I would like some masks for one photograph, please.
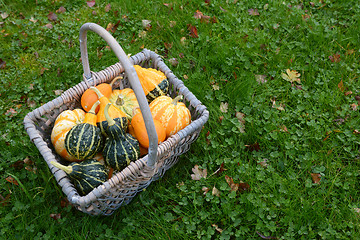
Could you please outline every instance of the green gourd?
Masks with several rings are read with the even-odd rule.
[[[98,160],[94,159],[88,159],[81,162],[74,162],[66,166],[54,161],[50,161],[52,165],[66,172],[71,180],[75,187],[81,195],[85,195],[100,185],[108,179],[108,172],[103,164],[101,164]]]
[[[98,152],[102,149],[103,143],[103,137],[100,128],[97,127],[96,120],[97,118],[95,112],[96,107],[101,103],[98,100],[92,107],[88,113],[86,113],[85,118],[83,122],[71,128],[71,129],[66,136],[65,141],[65,148],[69,154],[77,159],[82,160],[86,159],[91,158]]]
[[[106,119],[108,123],[108,126],[105,130],[108,137],[105,141],[103,152],[105,163],[114,169],[120,171],[130,164],[130,162],[138,159],[140,153],[139,144],[137,140],[123,129],[120,124],[110,117],[108,112],[109,108],[112,104],[108,103],[105,108],[104,113]]]

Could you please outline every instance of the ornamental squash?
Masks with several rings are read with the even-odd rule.
[[[134,65],[134,67],[137,73],[140,82],[144,91],[146,97],[148,101],[149,102],[153,101],[156,97],[165,95],[168,93],[169,87],[169,82],[164,73],[155,69],[149,68],[142,68],[142,67],[138,65]]]
[[[158,120],[162,123],[166,130],[166,138],[176,133],[184,128],[191,123],[191,114],[189,110],[183,102],[179,102],[180,99],[182,99],[182,94],[173,99],[168,96],[161,96],[157,98],[149,104],[150,110],[153,116],[153,118]]]
[[[98,100],[98,97],[96,93],[89,88],[82,94],[81,99],[81,105],[86,112],[88,112],[91,108],[94,103]],[[109,98],[113,90],[112,91],[112,86],[115,81],[122,77],[117,77],[113,79],[110,84],[106,83],[102,83],[96,86],[96,87],[104,96]],[[98,107],[95,109],[95,113],[97,113],[98,112],[100,107]]]
[[[56,152],[63,158],[68,161],[79,161],[79,160],[69,154],[65,148],[65,146],[64,142],[67,134],[70,130],[70,129],[76,125],[82,123],[85,117],[85,112],[81,109],[75,109],[73,110],[66,110],[60,113],[56,119],[51,134],[51,141],[53,145]]]
[[[52,165],[66,172],[73,183],[76,189],[79,191],[80,195],[85,195],[100,185],[108,179],[108,173],[104,165],[99,162],[98,160],[94,159],[88,159],[78,163],[72,163],[66,166],[54,161],[50,161]]]
[[[95,109],[100,103],[98,100],[92,107],[88,113],[86,113],[85,118],[83,122],[71,128],[71,129],[66,136],[65,141],[65,148],[69,154],[77,159],[82,160],[92,158],[95,154],[101,150],[103,141],[103,137],[100,130],[97,126],[96,121],[97,117],[95,113]]]
[[[102,94],[99,90],[94,87],[90,87],[90,89],[94,91],[97,95],[99,99],[100,103],[100,107],[99,111],[97,115],[97,123],[101,130],[104,136],[107,136],[105,129],[107,128],[108,124],[108,122],[107,122],[104,114],[105,110],[105,106],[109,103],[110,103],[109,99]],[[110,117],[113,119],[126,131],[128,124],[128,120],[125,113],[118,109],[113,105],[111,104],[108,111]]]
[[[130,88],[124,88],[126,89],[117,90],[113,90],[113,91],[109,98],[110,102],[116,107],[120,110],[125,113],[130,122],[133,116],[133,108],[138,107],[139,107],[134,91]]]
[[[108,137],[105,142],[103,153],[104,159],[106,164],[113,168],[120,171],[128,165],[133,161],[137,160],[139,156],[139,144],[137,140],[132,136],[124,131],[120,124],[115,121],[110,117],[109,113],[109,109],[112,104],[108,103],[105,108],[104,114],[108,122],[108,126],[106,130]]]
[[[144,147],[145,148],[149,148],[149,141],[148,134],[145,127],[145,123],[141,112],[137,112],[132,119],[131,124],[132,130],[135,137],[139,142],[140,146]],[[155,127],[158,139],[158,143],[163,142],[166,138],[166,131],[161,122],[153,118]]]

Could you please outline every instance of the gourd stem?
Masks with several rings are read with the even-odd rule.
[[[100,103],[100,101],[96,101],[88,112],[88,113],[95,114],[96,114],[95,111],[97,107]]]
[[[121,94],[119,94],[116,101],[116,105],[121,106],[123,106],[125,102],[124,100],[124,96]]]
[[[73,170],[72,171],[72,166],[65,166],[57,162],[53,161],[49,162],[54,166],[64,171],[68,174],[71,174]]]
[[[181,95],[179,95],[173,99],[172,103],[173,105],[177,105],[177,102],[181,100],[182,100],[183,96]]]
[[[119,77],[116,77],[111,81],[109,85],[112,87],[115,82],[119,79],[123,79],[123,77],[121,76],[117,76]]]
[[[97,88],[92,86],[92,87],[89,88],[92,90],[97,94],[98,98],[99,99],[105,96],[97,89]]]
[[[141,113],[140,107],[138,106],[137,106],[133,108],[132,110],[132,114],[134,117],[137,113],[136,110],[139,109]]]
[[[114,119],[111,118],[109,114],[109,107],[113,104],[109,103],[105,106],[104,113],[104,115],[108,123],[108,126],[113,126],[115,123]]]

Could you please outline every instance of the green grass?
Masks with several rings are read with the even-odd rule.
[[[359,105],[356,96],[360,95],[359,33],[360,5],[358,1],[215,1],[171,1],[167,7],[162,1],[122,1],[99,3],[91,8],[83,1],[11,1],[1,1],[1,14],[8,13],[0,18],[0,59],[7,64],[0,71],[0,196],[0,236],[9,239],[153,239],[259,239],[266,237],[281,239],[357,239],[360,235],[360,171],[360,130]],[[127,206],[122,207],[109,217],[97,217],[89,216],[65,204],[65,197],[35,146],[25,132],[22,122],[27,113],[56,97],[56,90],[65,90],[82,81],[82,69],[78,39],[78,31],[84,22],[94,22],[104,27],[121,21],[113,35],[127,53],[135,54],[145,48],[158,52],[173,71],[208,108],[211,117],[188,153],[158,181],[153,183]],[[90,66],[93,71],[98,71],[115,63],[117,59],[96,34],[88,34]],[[301,87],[284,80],[281,76],[288,69],[300,72]],[[235,183],[246,182],[251,187],[245,191],[232,191],[224,176],[230,176]],[[194,164],[208,170],[207,178],[196,181],[191,178]],[[151,20],[152,28],[141,38],[143,19]],[[207,23],[193,17],[197,9],[211,18]],[[245,114],[245,132],[240,131],[241,125],[236,117],[237,112]],[[188,25],[197,27],[198,39],[189,35]],[[267,82],[260,85],[256,80],[256,75],[265,75]],[[56,23],[48,20],[49,11],[57,14]],[[220,103],[228,103],[228,112],[220,112]],[[320,174],[321,180],[318,184],[313,182],[312,174]],[[249,9],[257,9],[260,15],[249,15]],[[175,57],[180,64],[172,67],[170,60]],[[211,175],[222,165],[225,170],[218,174]],[[214,187],[220,192],[219,196],[211,194]],[[51,214],[61,214],[58,220],[51,218]],[[55,13],[62,6],[66,8],[64,13]],[[273,107],[273,100],[285,110]],[[9,182],[9,176],[17,181],[19,185]],[[105,11],[107,3],[111,3],[110,11]],[[211,189],[204,195],[203,187]],[[46,27],[49,22],[54,26],[50,29]],[[32,163],[24,163],[24,159],[30,159]],[[28,170],[36,167],[36,173]],[[261,165],[266,160],[267,168]]]

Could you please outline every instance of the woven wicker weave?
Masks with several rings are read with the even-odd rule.
[[[170,96],[174,96],[180,94],[184,95],[184,101],[191,112],[192,116],[192,122],[187,127],[170,137],[165,141],[156,147],[153,165],[149,159],[151,149],[149,147],[149,154],[132,163],[122,171],[117,173],[110,179],[95,189],[85,196],[80,196],[64,171],[53,166],[50,162],[55,160],[65,165],[65,162],[55,151],[51,143],[50,136],[56,117],[64,110],[70,109],[81,108],[80,99],[83,92],[91,86],[106,82],[109,83],[114,77],[123,76],[123,80],[119,84],[121,88],[132,87],[130,83],[128,74],[125,70],[121,61],[98,72],[91,72],[91,77],[84,75],[84,81],[65,91],[62,95],[27,114],[24,120],[25,128],[31,140],[36,146],[45,160],[59,185],[70,202],[78,209],[83,212],[93,215],[110,215],[118,208],[123,205],[128,204],[137,193],[140,192],[152,182],[162,177],[166,170],[170,168],[178,161],[178,157],[188,151],[192,142],[196,140],[203,126],[208,119],[209,114],[206,108],[171,71],[162,60],[160,56],[151,51],[144,49],[143,51],[133,56],[129,59],[131,63],[160,70],[166,75],[170,83]],[[94,26],[99,27],[98,25],[88,23],[85,30],[91,30]],[[87,71],[85,65],[84,67],[85,74]],[[143,113],[144,107],[140,106]],[[87,51],[85,54],[87,59]]]

